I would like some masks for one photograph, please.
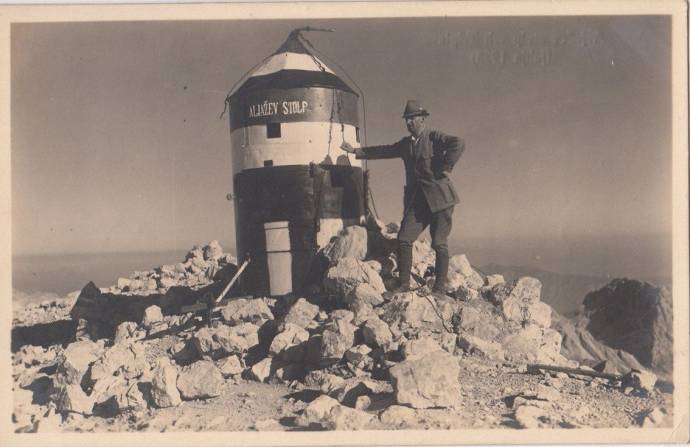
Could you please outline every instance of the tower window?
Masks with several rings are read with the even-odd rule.
[[[281,123],[267,123],[267,138],[280,138],[281,136]]]
[[[359,127],[355,127],[356,135],[356,142],[360,143],[360,131]]]

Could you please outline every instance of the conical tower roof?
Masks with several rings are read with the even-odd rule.
[[[230,94],[231,97],[259,89],[284,89],[317,87],[338,89],[352,93],[358,96],[343,80],[311,51],[306,47],[300,38],[300,31],[296,30],[291,32],[285,42],[271,55],[255,68],[244,76],[245,81]]]

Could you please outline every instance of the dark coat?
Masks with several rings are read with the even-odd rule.
[[[464,141],[454,136],[447,135],[435,130],[424,129],[416,142],[409,136],[403,138],[399,141],[391,145],[364,147],[357,158],[362,159],[379,159],[402,158],[405,166],[406,178],[405,197],[404,204],[406,210],[410,207],[416,194],[423,194],[432,212],[437,212],[455,205],[459,203],[458,195],[449,177],[442,175],[444,171],[450,173],[464,151]]]

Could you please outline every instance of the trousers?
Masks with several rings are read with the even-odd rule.
[[[435,251],[436,257],[435,269],[436,277],[435,289],[442,289],[446,286],[449,260],[448,247],[448,237],[452,228],[452,217],[454,210],[454,206],[432,213],[423,194],[417,193],[405,210],[398,235],[398,258],[400,281],[403,286],[409,284],[412,264],[412,245],[424,230],[429,227],[432,240],[432,247]]]

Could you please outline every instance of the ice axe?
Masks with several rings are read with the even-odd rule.
[[[249,264],[251,260],[248,256],[235,274],[231,279],[217,298],[215,298],[211,292],[208,292],[203,295],[201,302],[196,303],[191,305],[182,307],[181,310],[182,313],[193,312],[197,312],[203,310],[207,310],[206,320],[209,327],[211,323],[211,316],[216,306],[221,302]]]

